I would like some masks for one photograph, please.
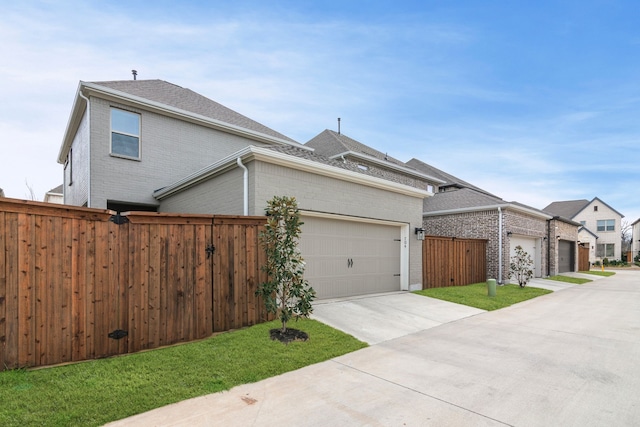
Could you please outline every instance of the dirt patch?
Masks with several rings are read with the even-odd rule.
[[[270,336],[272,340],[278,340],[286,344],[287,344],[293,341],[306,341],[310,338],[306,332],[291,328],[287,328],[284,333],[280,328],[277,329],[270,329]]]

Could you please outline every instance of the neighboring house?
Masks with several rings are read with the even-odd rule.
[[[509,202],[416,159],[412,159],[407,164],[417,169],[445,180],[444,189],[424,201],[423,225],[427,235],[462,238],[482,239],[487,240],[487,273],[489,278],[495,278],[501,284],[509,281],[509,264],[517,246],[521,246],[531,257],[534,264],[534,277],[542,277],[570,271],[577,271],[577,228],[579,224],[567,219],[553,216],[534,208],[515,202]]]
[[[581,224],[578,238],[581,244],[589,247],[589,262],[601,261],[605,258],[612,260],[621,260],[622,241],[621,236],[621,223],[623,215],[597,197],[590,201],[585,199],[553,202],[542,210],[546,212],[568,218]]]
[[[372,175],[425,190],[432,194],[436,191],[439,185],[444,184],[444,180],[422,172],[413,167],[390,156],[340,133],[329,130],[325,130],[304,145],[314,149],[315,153],[325,156],[333,160],[349,164]]]
[[[64,204],[63,184],[60,185],[50,190],[46,193],[45,194],[44,198],[44,202],[58,204]]]
[[[421,226],[423,199],[431,195],[427,188],[381,178],[376,171],[314,153],[313,148],[304,145],[190,90],[159,80],[133,80],[109,82],[80,82],[58,158],[64,166],[64,201],[68,204],[117,210],[146,210],[169,212],[244,215],[263,215],[267,201],[275,195],[296,196],[304,223],[300,246],[307,265],[305,276],[321,298],[420,288],[422,278],[422,244],[411,232]],[[415,176],[426,181],[429,177]]]
[[[636,259],[635,258],[636,256],[640,256],[640,218],[633,223],[632,224],[632,258]],[[633,260],[628,260],[629,262],[634,261]]]

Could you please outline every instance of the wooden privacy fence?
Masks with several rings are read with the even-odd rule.
[[[578,245],[578,271],[589,271],[590,269],[589,252],[589,247],[587,246]]]
[[[427,236],[423,242],[423,289],[451,286],[459,286],[487,281],[486,256],[486,249],[487,241],[478,239],[461,239],[449,237],[443,237]]]
[[[255,324],[268,319],[263,303],[254,295],[257,285],[266,278],[260,268],[266,257],[258,242],[258,235],[267,220],[263,217],[160,214],[139,212],[115,217],[111,211],[61,206],[0,198],[0,370],[27,366],[32,367],[111,356],[204,338],[213,333]]]

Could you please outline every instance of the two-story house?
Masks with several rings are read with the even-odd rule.
[[[426,185],[415,186],[409,181],[394,181],[381,177],[374,169],[316,153],[311,144],[305,145],[190,90],[161,80],[131,80],[100,82],[80,82],[57,160],[64,165],[63,195],[65,204],[111,209],[115,211],[140,210],[167,212],[245,215],[263,215],[266,204],[274,195],[296,196],[304,224],[300,246],[307,265],[305,276],[317,292],[319,298],[324,298],[420,288],[422,279],[422,243],[414,235],[413,230],[421,226],[423,198],[432,196],[426,175],[416,174]],[[431,180],[431,187],[439,181]]]
[[[589,247],[589,259],[591,263],[607,258],[611,260],[621,260],[621,223],[623,215],[597,197],[590,201],[585,199],[580,200],[558,201],[552,203],[543,209],[545,212],[571,219],[581,224],[578,236],[581,245]]]

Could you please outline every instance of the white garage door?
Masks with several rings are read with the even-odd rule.
[[[328,218],[302,216],[303,223],[300,245],[301,252],[306,262],[305,278],[315,290],[317,299],[342,297],[400,290],[400,259],[401,253],[400,248],[401,228],[397,226],[376,224]]]
[[[541,277],[540,254],[541,254],[539,246],[540,239],[523,236],[515,235],[510,236],[510,260],[515,254],[515,248],[520,245],[531,257],[534,264],[534,277]],[[514,278],[512,278],[512,282],[514,282]]]

